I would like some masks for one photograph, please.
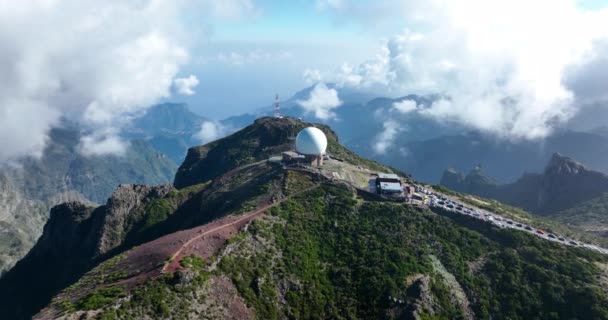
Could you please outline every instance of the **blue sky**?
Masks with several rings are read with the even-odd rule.
[[[311,0],[275,1],[265,0],[256,2],[257,15],[227,21],[219,19],[212,21],[212,30],[208,40],[198,47],[191,65],[183,70],[184,74],[193,73],[201,80],[195,96],[178,98],[190,104],[192,109],[203,115],[217,119],[245,112],[272,103],[275,92],[286,98],[309,84],[304,81],[303,73],[306,68],[334,69],[346,62],[356,63],[372,55],[379,48],[382,35],[380,31],[336,18],[329,10],[321,10]],[[250,55],[253,51],[269,57],[236,65],[227,61],[217,62],[217,56],[234,54],[242,56]]]
[[[312,68],[327,71],[337,70],[344,62],[355,65],[374,57],[385,40],[411,26],[399,10],[389,10],[408,1],[373,1],[369,0],[349,1],[350,10],[333,10],[321,8],[315,0],[300,0],[282,1],[260,0],[251,2],[255,5],[254,12],[235,18],[228,19],[217,17],[204,22],[204,26],[209,28],[207,37],[200,42],[192,54],[192,62],[181,71],[184,75],[192,73],[198,77],[200,82],[195,95],[188,97],[175,97],[171,99],[184,101],[190,104],[192,109],[201,114],[214,119],[221,119],[231,115],[243,113],[270,104],[276,92],[283,98],[287,98],[297,91],[309,85],[303,77],[304,70]],[[608,0],[584,0],[579,2],[579,7],[589,10],[596,10],[606,7]],[[407,94],[411,92],[395,92],[395,95]],[[344,0],[337,2],[348,3]]]
[[[338,90],[319,83],[300,106],[320,120],[328,120],[341,105],[340,88],[369,91],[379,96],[436,93],[448,98],[426,107],[408,103],[387,107],[396,112],[415,113],[444,122],[453,122],[502,137],[532,139],[547,136],[556,127],[585,112],[588,105],[608,106],[608,0],[203,0],[37,0],[33,1],[4,1],[0,15],[3,31],[0,40],[0,115],[0,136],[6,143],[0,154],[0,162],[41,153],[45,146],[50,128],[61,125],[61,118],[80,123],[91,133],[80,141],[83,154],[121,153],[127,149],[118,134],[126,126],[130,115],[143,112],[156,103],[168,100],[188,102],[196,112],[213,119],[220,119],[270,105],[277,93],[284,99],[315,82],[336,83]],[[396,122],[381,136],[390,137],[391,128],[400,128]],[[506,104],[517,96],[516,104]]]

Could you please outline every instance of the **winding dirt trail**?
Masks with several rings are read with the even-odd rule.
[[[182,245],[170,256],[169,263],[165,264],[161,270],[161,273],[171,272],[181,268],[180,261],[193,244],[200,240],[214,240],[209,238],[205,239],[205,236],[216,234],[236,226],[237,230],[243,227],[238,225],[241,224],[245,225],[268,210],[298,195],[312,190],[320,186],[318,184],[287,196],[273,203],[264,206],[240,216],[236,220],[228,222],[208,230],[200,229],[197,234],[189,239]],[[225,237],[218,237],[219,240]],[[229,234],[232,235],[232,230]]]

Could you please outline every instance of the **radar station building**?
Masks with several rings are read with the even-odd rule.
[[[378,173],[376,180],[376,189],[379,194],[388,195],[401,195],[403,192],[403,187],[401,183],[401,180],[397,174]]]
[[[313,166],[323,166],[323,156],[325,155],[327,146],[327,139],[323,131],[315,127],[307,127],[299,132],[296,137],[296,153],[304,157],[304,162]]]

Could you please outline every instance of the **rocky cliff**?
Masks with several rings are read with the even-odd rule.
[[[68,201],[78,201],[88,203],[103,203],[120,183],[140,183],[157,184],[171,182],[175,171],[175,165],[166,157],[152,149],[146,142],[139,140],[132,140],[125,156],[103,156],[85,157],[79,154],[77,149],[80,133],[75,129],[53,129],[50,134],[51,138],[42,157],[38,159],[30,158],[22,159],[17,166],[4,166],[0,168],[0,228],[5,231],[0,236],[10,240],[0,242],[0,275],[7,270],[30,249],[41,234],[42,228],[48,217],[51,206]]]
[[[155,187],[140,185],[121,185],[108,200],[106,205],[95,207],[90,204],[73,201],[60,204],[51,209],[50,216],[38,241],[25,257],[0,279],[0,300],[18,304],[7,311],[5,304],[0,304],[3,314],[11,314],[15,318],[26,318],[32,309],[40,308],[56,291],[77,279],[87,270],[101,259],[103,260],[105,254],[121,245],[129,233],[146,216],[132,214],[156,199],[162,198],[174,188],[168,184]]]

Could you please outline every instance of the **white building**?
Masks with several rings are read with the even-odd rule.
[[[296,138],[296,152],[305,155],[307,161],[314,165],[321,166],[323,163],[323,156],[325,155],[328,142],[326,137],[324,133],[320,129],[313,127],[307,127],[299,132]]]

